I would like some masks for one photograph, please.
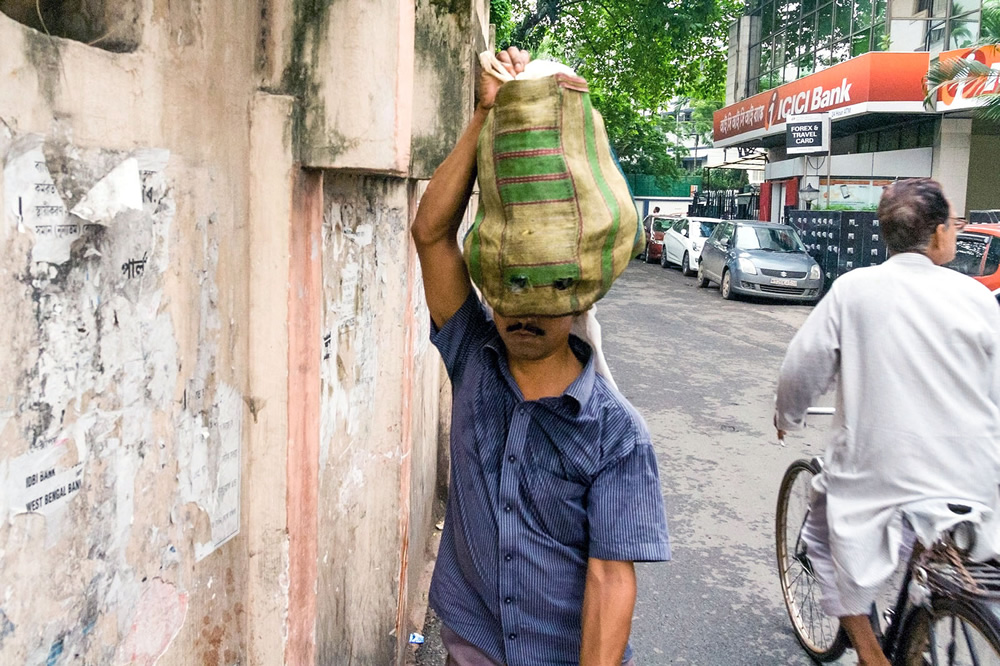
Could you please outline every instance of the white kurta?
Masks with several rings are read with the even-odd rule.
[[[781,369],[777,402],[777,426],[785,431],[802,428],[806,410],[821,395],[836,386],[836,413],[826,454],[824,474],[817,479],[817,490],[826,490],[830,546],[841,601],[851,614],[866,611],[878,588],[894,572],[901,538],[901,510],[932,500],[962,500],[980,504],[987,519],[997,509],[1000,474],[1000,307],[987,289],[973,279],[937,265],[921,254],[906,253],[893,256],[880,266],[855,270],[840,277],[792,340]]]

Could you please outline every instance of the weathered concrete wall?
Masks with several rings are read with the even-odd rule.
[[[457,12],[446,2],[431,0],[418,0],[416,10],[415,33],[415,72],[412,132],[411,173],[413,178],[429,179],[437,165],[447,156],[471,116],[473,105],[474,78],[478,61],[477,54],[488,47],[489,34],[482,29],[488,25],[481,20],[483,7],[481,2],[469,12]],[[461,50],[449,47],[464,40],[467,44]]]
[[[42,34],[0,13],[0,310],[0,476],[0,662],[23,664],[383,664],[401,661],[427,537],[438,470],[440,366],[429,344],[418,267],[407,232],[420,187],[469,117],[472,54],[484,45],[486,0],[264,0],[246,4],[137,0],[129,5],[128,54]]]
[[[176,17],[155,4],[144,7],[145,43],[135,53],[118,55],[71,41],[51,39],[0,15],[2,203],[0,267],[0,327],[6,344],[0,358],[0,474],[4,490],[0,528],[0,569],[4,586],[0,623],[0,662],[21,664],[100,663],[235,663],[245,647],[246,556],[240,529],[247,338],[246,242],[248,133],[245,120],[254,78],[253,57],[204,37],[226,28],[236,34],[255,34],[256,15],[206,7],[185,20],[195,37],[178,47]]]

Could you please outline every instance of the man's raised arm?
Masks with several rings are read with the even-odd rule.
[[[501,85],[499,79],[481,71],[479,83],[479,100],[473,118],[452,151],[435,172],[419,205],[411,230],[421,265],[426,298],[431,317],[435,325],[440,328],[457,312],[468,296],[471,284],[458,242],[457,235],[476,177],[476,153],[478,136]],[[529,54],[512,47],[498,55],[498,59],[513,76],[520,73],[529,59]]]

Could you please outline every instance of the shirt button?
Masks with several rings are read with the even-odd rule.
[[[512,633],[507,637],[511,640],[512,640],[516,639],[517,635],[516,633]]]
[[[505,505],[504,510],[506,512],[511,512],[512,508],[510,504],[506,504],[508,505]]]
[[[508,460],[510,463],[514,463],[516,461],[516,457],[514,455],[510,455],[508,458]]]
[[[506,597],[504,600],[505,603],[508,604],[512,603],[512,598],[510,597]]]
[[[512,555],[508,553],[504,556],[504,560],[507,561],[511,561],[512,559]]]

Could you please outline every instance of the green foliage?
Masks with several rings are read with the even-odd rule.
[[[740,169],[708,168],[698,168],[694,173],[702,178],[702,188],[706,190],[739,190],[749,184],[748,171]]]
[[[714,112],[724,107],[723,101],[679,99],[674,106],[679,109],[691,109],[691,115],[689,120],[676,122],[674,134],[683,140],[696,139],[698,145],[711,145],[712,139]]]
[[[725,74],[728,25],[739,16],[743,4],[733,0],[603,0],[599,2],[576,0],[514,0],[514,16],[520,18],[513,37],[514,43],[534,50],[548,34],[556,37],[572,60],[567,62],[586,78],[600,80],[606,87],[626,90],[638,107],[647,109],[660,108],[672,97],[683,94],[701,98],[721,98]]]
[[[671,126],[657,117],[645,116],[618,96],[603,97],[599,92],[592,95],[596,107],[600,108],[613,146],[618,156],[623,170],[630,173],[642,173],[655,175],[660,186],[666,188],[670,182],[681,176],[682,171],[671,153],[676,147],[666,136]]]
[[[951,59],[943,61],[935,57],[931,63],[925,82],[926,97],[924,103],[929,109],[934,107],[940,90],[951,85],[964,84],[966,89],[982,87],[996,72],[978,62],[961,59]],[[992,45],[1000,50],[1000,0],[984,0],[982,8],[979,39],[972,47],[980,47]],[[976,108],[976,115],[990,121],[1000,123],[1000,93],[993,92],[981,95],[982,105]]]
[[[495,27],[495,39],[498,50],[506,48],[511,45],[511,39],[515,26],[513,18],[513,9],[512,0],[490,0],[490,21]]]
[[[991,44],[1000,43],[1000,0],[984,0],[982,10],[980,29],[980,42],[984,44]]]
[[[514,31],[511,43],[531,50],[536,57],[544,55],[566,63],[588,80],[595,103],[604,116],[610,139],[626,169],[656,174],[666,182],[676,177],[680,170],[668,151],[681,151],[668,140],[667,133],[673,130],[672,120],[662,118],[661,113],[677,95],[711,100],[723,97],[729,24],[739,16],[743,5],[736,0],[513,0]]]
[[[936,103],[939,91],[949,85],[964,84],[966,89],[983,86],[991,76],[995,75],[995,71],[978,61],[955,58],[942,61],[936,58],[931,63],[925,82],[925,106],[932,109]],[[975,111],[982,118],[995,122],[1000,122],[1000,93],[981,94],[982,104]]]

